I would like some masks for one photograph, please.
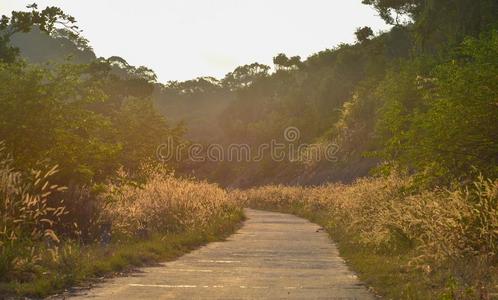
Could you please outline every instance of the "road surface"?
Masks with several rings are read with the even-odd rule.
[[[92,289],[81,292],[70,299],[233,299],[338,299],[346,300],[374,298],[347,267],[340,256],[336,247],[320,227],[303,219],[291,215],[247,209],[246,214],[248,218],[241,229],[225,241],[212,243],[170,262],[164,263],[156,267],[147,267],[128,277],[119,277],[108,280]]]

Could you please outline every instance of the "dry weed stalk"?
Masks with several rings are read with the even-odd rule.
[[[5,273],[10,269],[18,267],[20,268],[28,264],[36,263],[40,258],[40,247],[52,247],[59,243],[59,239],[53,228],[54,224],[65,214],[65,209],[61,202],[59,207],[50,207],[48,200],[51,194],[61,191],[65,188],[50,184],[49,180],[57,171],[57,166],[45,171],[32,171],[28,174],[24,174],[14,169],[12,160],[0,146],[0,254],[1,258],[0,263],[0,273]]]

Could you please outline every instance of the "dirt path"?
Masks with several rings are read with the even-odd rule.
[[[319,226],[297,217],[290,215],[252,210],[246,210],[247,219],[243,227],[226,241],[212,243],[174,261],[162,264],[157,267],[142,268],[141,272],[129,277],[114,278],[93,289],[87,291],[70,299],[230,299],[374,299],[346,266],[334,244],[329,239],[327,233],[321,231]]]

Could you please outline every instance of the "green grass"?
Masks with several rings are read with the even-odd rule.
[[[117,273],[129,271],[136,267],[151,265],[159,262],[172,260],[207,243],[222,240],[237,230],[244,217],[242,211],[236,211],[222,220],[215,220],[210,227],[204,230],[192,231],[178,234],[154,235],[146,240],[129,240],[125,242],[115,242],[108,246],[95,245],[81,246],[74,244],[66,244],[60,252],[56,261],[49,259],[48,255],[36,270],[29,270],[25,276],[26,280],[0,283],[0,300],[2,296],[23,297],[45,297],[52,294],[59,293],[70,287],[80,285],[84,286],[102,277],[112,276]]]

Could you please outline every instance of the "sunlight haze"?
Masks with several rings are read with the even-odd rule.
[[[273,56],[282,52],[288,55],[299,55],[304,58],[314,53],[337,45],[344,42],[353,42],[355,28],[370,25],[376,32],[388,28],[370,7],[361,4],[361,0],[345,1],[315,0],[311,1],[297,0],[265,0],[248,1],[234,0],[179,0],[157,1],[150,0],[136,1],[119,1],[115,0],[95,1],[36,1],[41,9],[50,5],[61,7],[65,12],[75,17],[85,37],[89,40],[97,55],[107,57],[115,55],[121,56],[133,65],[144,65],[153,69],[158,75],[160,81],[185,80],[200,76],[212,76],[220,78],[240,65],[257,62],[271,65]],[[0,13],[9,15],[11,10],[21,10],[34,1],[7,0],[0,4]]]
[[[145,299],[205,300],[214,299],[353,299],[357,300],[398,299],[498,300],[498,251],[498,0],[64,0],[0,0],[0,299],[138,300]]]

